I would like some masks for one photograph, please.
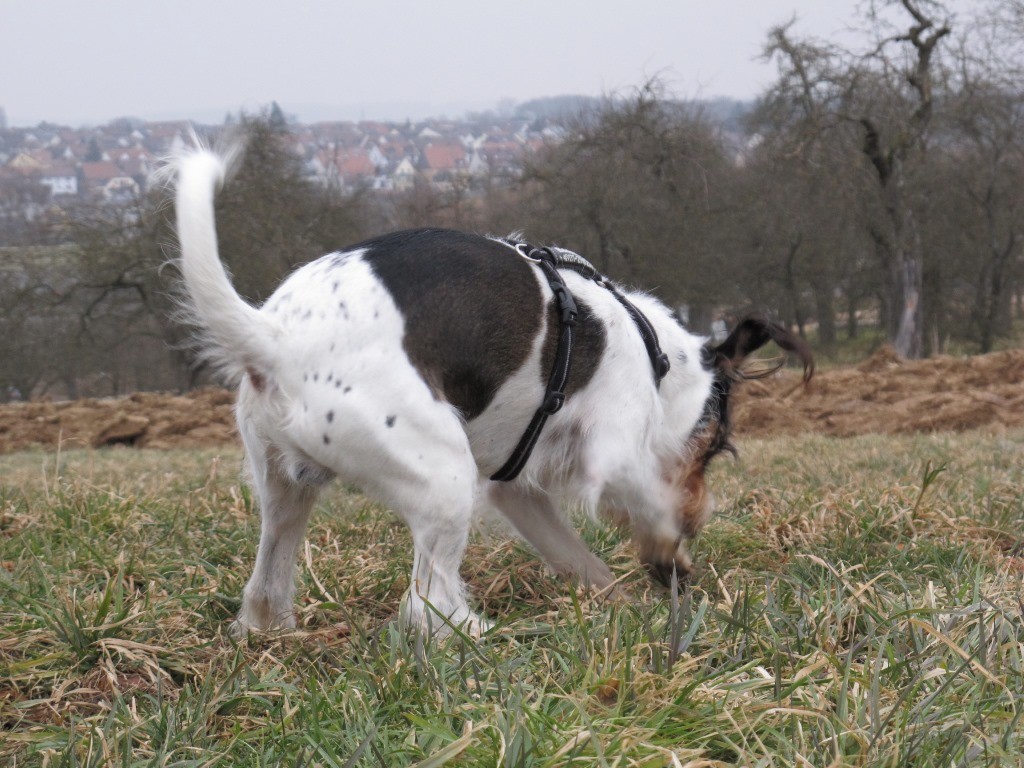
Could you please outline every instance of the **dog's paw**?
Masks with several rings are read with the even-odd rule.
[[[403,597],[399,610],[399,621],[402,626],[411,628],[423,635],[441,639],[457,633],[463,634],[476,641],[491,628],[492,624],[464,606],[457,607],[446,617],[409,589]]]
[[[483,635],[494,626],[491,622],[473,613],[469,613],[469,615],[460,621],[456,621],[451,618],[447,620],[439,619],[436,615],[431,616],[429,620],[425,619],[421,624],[420,629],[423,635],[431,635],[437,639],[444,639],[454,636],[468,638],[474,641],[480,640]]]
[[[256,629],[240,619],[235,619],[228,627],[227,634],[233,639],[237,641],[243,641]]]
[[[251,617],[243,611],[228,627],[228,635],[236,640],[243,640],[255,633],[288,631],[296,628],[296,622],[294,614],[290,611],[281,615],[277,620],[270,620],[263,622],[253,621]]]

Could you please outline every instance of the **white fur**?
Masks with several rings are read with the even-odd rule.
[[[414,626],[441,633],[454,624],[478,634],[486,624],[470,610],[459,570],[474,507],[488,504],[499,510],[557,571],[574,574],[602,590],[612,585],[613,575],[586,547],[557,510],[577,506],[595,515],[611,507],[647,536],[679,543],[677,512],[685,501],[674,477],[689,458],[687,440],[699,424],[713,377],[699,365],[702,339],[686,332],[653,297],[629,294],[654,325],[673,367],[659,389],[655,387],[646,350],[632,321],[609,291],[570,271],[562,274],[568,286],[604,323],[608,344],[597,372],[550,420],[521,476],[509,484],[486,479],[507,460],[539,403],[544,322],[526,364],[503,384],[485,412],[467,423],[454,407],[438,399],[408,360],[403,348],[404,318],[359,251],[329,255],[296,271],[259,310],[245,303],[234,290],[218,256],[213,207],[215,191],[225,174],[225,160],[202,148],[178,159],[176,203],[183,276],[194,314],[201,321],[212,356],[241,381],[236,414],[261,506],[262,530],[257,560],[233,631],[293,626],[294,561],[318,487],[335,475],[359,486],[394,510],[410,527],[415,547],[411,587],[401,615]],[[547,298],[552,292],[538,273],[538,285]]]

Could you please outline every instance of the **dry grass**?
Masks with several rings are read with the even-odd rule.
[[[335,488],[315,516],[300,564],[299,631],[234,645],[224,632],[251,564],[257,532],[250,495],[239,479],[238,453],[121,450],[0,456],[0,763],[12,765],[541,765],[1019,765],[1024,731],[1020,702],[1024,693],[1024,542],[1024,433],[1006,436],[948,435],[840,440],[815,437],[743,442],[741,463],[719,463],[712,484],[724,508],[695,548],[703,568],[694,587],[681,595],[650,589],[617,532],[588,525],[585,538],[640,595],[633,605],[600,605],[544,572],[527,549],[498,535],[475,538],[463,569],[481,608],[498,626],[479,643],[420,644],[392,621],[407,581],[411,545],[404,527],[355,492]]]

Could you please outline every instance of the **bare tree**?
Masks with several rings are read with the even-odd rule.
[[[723,252],[715,241],[722,204],[716,193],[725,189],[733,170],[717,131],[691,105],[666,98],[658,82],[649,82],[627,99],[609,99],[600,113],[587,115],[572,125],[568,139],[532,160],[525,172],[522,190],[531,236],[572,247],[592,260],[600,270],[654,290],[670,303],[689,306],[693,325],[706,328],[710,310],[733,282],[723,278]]]
[[[894,93],[900,114],[898,129],[886,131],[879,118],[879,103],[873,99],[862,102],[858,119],[863,129],[863,150],[875,170],[888,220],[889,276],[892,304],[898,313],[893,340],[895,351],[904,357],[919,357],[924,353],[923,332],[923,303],[924,257],[913,204],[908,198],[906,163],[923,161],[927,135],[934,111],[934,58],[937,46],[953,30],[949,22],[937,24],[932,15],[925,14],[927,0],[898,0],[912,19],[906,31],[884,40],[872,57],[885,75],[896,72],[896,79],[887,78],[887,82],[895,84],[905,81],[911,88],[911,94]],[[888,57],[886,49],[893,44],[911,47],[911,52],[901,51],[902,59]],[[941,6],[933,6],[931,13],[937,12]]]
[[[752,189],[750,196],[756,203],[745,218],[759,258],[751,271],[757,278],[750,288],[751,293],[779,285],[779,313],[803,334],[811,317],[817,324],[819,345],[828,350],[836,343],[835,300],[845,294],[850,333],[855,333],[857,306],[868,289],[864,285],[866,243],[863,234],[857,232],[859,206],[864,190],[856,169],[857,137],[849,123],[841,117],[845,92],[836,86],[837,52],[828,45],[791,38],[792,23],[771,30],[765,55],[780,60],[779,78],[760,100],[746,121],[748,130],[757,138],[747,155],[746,182]]]
[[[778,60],[781,73],[774,97],[799,105],[806,133],[837,130],[844,121],[860,127],[860,152],[870,164],[877,186],[883,217],[873,235],[885,265],[887,289],[885,305],[889,334],[899,355],[917,357],[925,352],[922,334],[923,291],[925,264],[915,206],[913,180],[916,170],[925,162],[927,142],[935,105],[935,78],[939,45],[953,31],[950,21],[936,22],[944,7],[930,0],[891,0],[869,3],[869,16],[880,39],[873,49],[859,56],[833,47],[792,40],[787,27],[772,31],[766,54]],[[888,31],[883,21],[881,11],[890,7],[899,7],[910,18],[900,31]]]
[[[947,254],[948,269],[959,271],[966,307],[961,320],[962,326],[971,328],[982,352],[990,352],[997,338],[1011,332],[1011,302],[1016,286],[1020,283],[1024,250],[1024,89],[1021,85],[1022,68],[1019,55],[1020,41],[1005,39],[1005,19],[996,14],[980,19],[969,38],[962,39],[954,52],[956,66],[950,74],[955,81],[940,127],[939,138],[952,149],[942,159],[946,171],[936,183],[935,200],[950,200],[938,222],[943,231],[942,240],[955,244],[955,252]],[[931,247],[941,253],[944,243],[934,243]]]

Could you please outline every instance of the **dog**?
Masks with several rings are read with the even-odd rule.
[[[474,514],[486,506],[498,511],[557,574],[574,577],[595,590],[613,590],[616,577],[586,546],[561,511],[573,508],[630,525],[640,559],[658,580],[687,576],[692,564],[688,546],[712,514],[715,502],[705,485],[705,469],[714,455],[731,449],[729,395],[747,357],[770,340],[799,357],[809,380],[814,363],[807,345],[781,326],[759,316],[748,317],[719,345],[687,331],[663,303],[644,293],[627,291],[579,266],[583,259],[562,249],[533,249],[514,238],[494,238],[440,229],[409,230],[372,238],[299,267],[258,309],[238,296],[218,255],[214,200],[238,154],[199,148],[186,151],[174,162],[176,223],[186,301],[201,332],[200,348],[238,388],[236,416],[262,518],[258,553],[231,634],[294,627],[295,560],[319,489],[336,477],[356,485],[394,511],[410,528],[414,546],[411,580],[399,614],[404,622],[426,633],[480,635],[490,625],[471,609],[459,570]],[[514,454],[520,464],[511,477],[495,479]],[[526,429],[538,417],[543,428],[531,436]]]

